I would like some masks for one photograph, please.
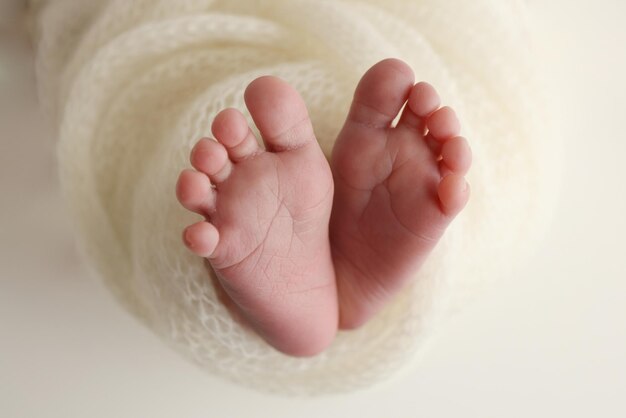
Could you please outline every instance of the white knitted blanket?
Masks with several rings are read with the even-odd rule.
[[[263,390],[308,394],[341,391],[369,385],[405,366],[424,345],[425,337],[481,286],[505,275],[539,241],[552,206],[555,143],[534,76],[524,6],[522,1],[352,0],[45,0],[32,3],[38,49],[38,73],[43,106],[58,130],[61,179],[88,263],[126,308],[175,349],[211,373]],[[186,166],[190,148],[197,139],[210,133],[210,121],[219,110],[230,105],[247,113],[242,99],[245,86],[258,75],[271,74],[284,78],[300,91],[309,107],[317,136],[327,156],[346,114],[356,82],[368,67],[385,57],[398,57],[410,63],[418,78],[436,85],[445,103],[455,107],[474,151],[471,201],[409,287],[362,329],[340,333],[328,351],[312,359],[285,357],[231,319],[215,294],[201,259],[190,254],[181,243],[181,229],[197,219],[177,204],[173,188],[179,171]]]

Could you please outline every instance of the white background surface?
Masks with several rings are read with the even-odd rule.
[[[626,195],[624,115],[626,111],[625,3],[618,0],[531,2],[538,50],[550,79],[563,121],[565,167],[558,214],[547,239],[534,258],[514,276],[485,292],[443,332],[418,368],[379,387],[360,392],[317,399],[287,399],[253,392],[207,376],[180,358],[120,309],[99,282],[88,277],[75,251],[68,220],[58,190],[54,161],[54,145],[37,109],[29,45],[13,31],[0,29],[0,417],[267,417],[626,417]]]

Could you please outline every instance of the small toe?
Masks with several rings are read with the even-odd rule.
[[[470,189],[468,184],[463,176],[458,174],[453,173],[446,176],[442,179],[438,187],[438,195],[441,203],[441,207],[444,213],[449,216],[453,216],[459,213],[466,204],[469,198]]]
[[[252,117],[260,133],[268,151],[277,152],[297,149],[316,140],[306,106],[298,92],[286,82],[276,77],[270,76],[263,76],[250,83],[245,92],[244,99]]]
[[[408,65],[399,59],[386,59],[376,64],[365,73],[357,85],[354,95],[354,99],[347,120],[374,128],[388,128],[399,113],[414,85],[414,74]]]
[[[207,175],[214,184],[218,184],[222,182],[229,176],[232,169],[232,162],[229,160],[227,151],[223,145],[211,139],[204,138],[199,140],[191,152],[190,161],[193,167]]]
[[[460,123],[454,111],[449,107],[445,106],[437,110],[429,116],[426,123],[430,134],[435,138],[439,140],[445,140],[459,135],[460,131]]]
[[[236,109],[232,108],[228,108],[217,114],[212,125],[212,132],[215,137],[226,149],[231,160],[237,162],[248,158],[257,154],[260,150],[257,141],[246,120],[242,113]]]
[[[403,125],[423,129],[425,125],[424,119],[439,108],[441,100],[433,86],[425,82],[419,82],[412,88],[407,101],[407,105],[404,110],[398,125]]]
[[[467,173],[471,165],[472,157],[472,153],[469,145],[467,141],[464,137],[458,136],[448,140],[443,143],[441,150],[442,161],[451,172],[463,175]]]
[[[408,106],[417,116],[425,118],[439,108],[441,100],[437,92],[433,86],[426,82],[418,82],[413,88],[408,100]]]
[[[176,187],[176,192],[177,198],[183,207],[191,211],[202,215],[207,216],[214,210],[215,200],[215,193],[208,178],[205,174],[192,170],[187,169],[182,171],[178,179]]]
[[[195,254],[202,257],[209,257],[214,253],[219,241],[219,234],[216,228],[211,223],[204,221],[202,221],[191,225],[186,228],[183,233],[183,241],[189,250]]]

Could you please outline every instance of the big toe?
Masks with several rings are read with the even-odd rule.
[[[407,64],[397,59],[386,59],[376,64],[365,73],[359,82],[354,94],[354,99],[350,109],[348,120],[365,126],[376,128],[388,128],[400,111],[407,99],[413,86],[414,80],[414,74]]]
[[[315,140],[313,129],[306,106],[298,92],[286,82],[276,77],[270,76],[263,76],[255,80],[247,87],[244,97],[246,104],[255,123],[261,134],[267,150],[275,152],[297,149]]]

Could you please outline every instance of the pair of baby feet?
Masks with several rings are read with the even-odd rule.
[[[189,156],[194,170],[183,170],[177,184],[177,198],[184,207],[206,218],[186,228],[183,234],[185,245],[194,253],[208,260],[218,279],[218,294],[234,316],[249,325],[274,348],[292,356],[316,355],[331,343],[338,329],[353,329],[363,324],[396,295],[420,267],[449,224],[466,203],[470,193],[464,176],[471,164],[471,152],[452,109],[440,106],[438,93],[427,83],[414,83],[414,75],[406,63],[387,58],[367,71],[357,86],[347,120],[336,141],[329,164],[317,143],[304,101],[294,89],[278,78],[267,76],[256,79],[246,89],[245,102],[266,146],[263,151],[241,112],[227,108],[216,116],[211,127],[215,139],[200,139]],[[391,125],[402,109],[397,125]]]

